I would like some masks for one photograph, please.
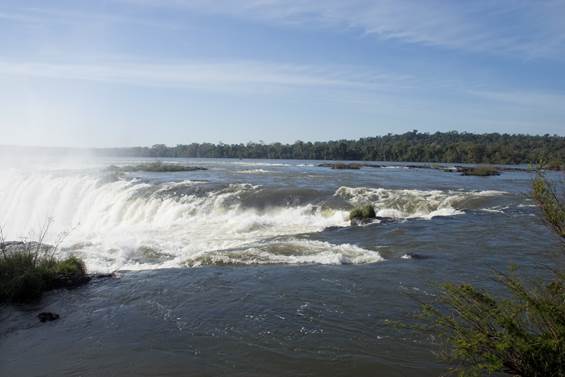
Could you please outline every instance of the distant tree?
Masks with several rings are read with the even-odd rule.
[[[540,136],[497,134],[499,133],[481,134],[459,133],[454,131],[445,133],[437,132],[433,134],[423,133],[414,130],[401,135],[388,134],[384,136],[363,138],[356,140],[343,140],[311,143],[298,140],[292,144],[284,144],[278,143],[266,144],[262,141],[256,143],[251,141],[246,144],[203,143],[181,144],[171,147],[161,144],[154,145],[150,148],[145,147],[102,149],[96,151],[103,155],[153,157],[209,157],[242,158],[297,159],[394,161],[429,162],[527,164],[542,160],[551,162],[552,169],[561,169],[565,167],[565,137],[546,135]]]

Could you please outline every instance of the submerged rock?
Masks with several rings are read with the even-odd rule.
[[[58,314],[50,312],[42,312],[38,314],[37,317],[42,323],[49,321],[53,321],[59,319],[60,317]]]
[[[394,218],[390,217],[386,217],[376,216],[375,219],[379,221],[381,223],[389,223],[394,222],[397,220]]]
[[[429,259],[430,257],[430,256],[414,253],[407,253],[401,256],[402,259],[417,259],[415,260]]]
[[[91,280],[91,275],[84,275],[76,273],[72,274],[60,274],[55,277],[53,284],[52,289],[65,288],[70,289],[78,287],[83,285],[87,283]]]
[[[101,279],[114,278],[118,278],[118,275],[114,272],[110,273],[105,273],[89,274],[89,277],[95,279]]]
[[[351,225],[352,226],[360,226],[370,224],[375,222],[375,221],[380,224],[382,224],[391,223],[396,221],[397,220],[391,217],[386,217],[376,216],[373,218],[356,218],[350,219]]]
[[[351,219],[350,222],[351,226],[359,226],[366,225],[372,223],[373,219],[369,219],[353,218],[355,219]]]

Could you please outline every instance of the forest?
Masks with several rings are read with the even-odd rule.
[[[369,137],[353,140],[345,140],[314,142],[297,141],[292,144],[251,142],[245,144],[203,143],[180,144],[173,146],[158,144],[148,147],[112,148],[96,149],[97,154],[109,156],[144,157],[191,157],[224,158],[332,160],[391,161],[426,162],[471,163],[510,164],[537,164],[542,162],[555,168],[563,167],[565,163],[565,137],[547,134],[542,136],[491,133],[481,134],[450,132],[422,133],[415,130],[404,134]]]

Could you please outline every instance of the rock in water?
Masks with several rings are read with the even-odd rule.
[[[59,319],[60,317],[58,314],[50,312],[42,312],[37,315],[37,316],[39,320],[43,323],[43,322],[52,321]]]

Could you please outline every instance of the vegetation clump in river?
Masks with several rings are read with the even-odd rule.
[[[500,171],[497,168],[488,166],[480,166],[476,167],[470,167],[458,168],[458,172],[459,170],[461,172],[463,176],[495,176],[500,175]]]
[[[107,169],[113,172],[175,172],[198,171],[207,170],[206,168],[194,166],[180,165],[182,164],[165,163],[159,161],[155,162],[145,163],[134,165],[122,166],[118,166],[112,165]]]
[[[358,170],[362,168],[366,164],[352,163],[323,163],[318,165],[320,167],[328,167],[332,169],[339,170]]]
[[[363,206],[357,207],[350,211],[350,213],[349,218],[352,223],[359,222],[365,222],[370,220],[376,218],[376,214],[374,209],[372,205],[365,205]]]
[[[41,242],[5,242],[0,238],[0,302],[22,302],[39,299],[45,291],[61,288],[72,288],[87,283],[90,279],[86,272],[85,263],[80,259],[73,256],[63,259],[59,259],[54,256],[55,247],[46,245]]]

